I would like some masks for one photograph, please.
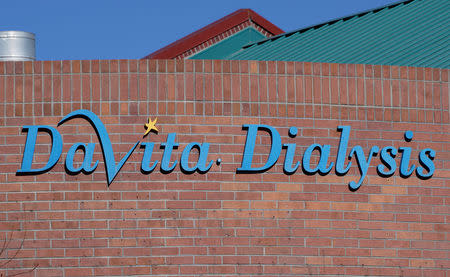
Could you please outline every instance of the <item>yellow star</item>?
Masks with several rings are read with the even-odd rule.
[[[158,131],[158,130],[155,125],[157,121],[157,119],[156,117],[154,121],[151,121],[151,119],[149,116],[148,123],[145,124],[146,131],[143,136],[144,138],[150,131],[155,130],[157,133]]]

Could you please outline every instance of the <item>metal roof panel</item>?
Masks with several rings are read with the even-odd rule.
[[[450,1],[436,0],[409,0],[358,14],[287,33],[248,45],[231,55],[226,59],[239,60],[273,60],[323,62],[377,64],[449,68],[450,45],[449,41],[450,33]]]

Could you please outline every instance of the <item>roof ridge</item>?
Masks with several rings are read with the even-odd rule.
[[[159,59],[169,59],[174,58],[190,49],[192,49],[201,44],[209,39],[227,31],[249,20],[258,25],[269,33],[275,35],[285,32],[267,20],[251,9],[247,8],[248,9],[239,9],[195,31],[144,57],[144,58]]]

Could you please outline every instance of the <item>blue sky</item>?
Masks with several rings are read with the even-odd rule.
[[[203,0],[179,1],[135,0],[80,0],[72,1],[50,0],[9,0],[1,2],[2,15],[0,19],[0,30],[21,30],[36,33],[36,41],[37,60],[94,59],[129,59],[140,58],[240,8],[251,8],[286,32],[396,2],[399,0],[275,0],[231,0],[225,1]]]

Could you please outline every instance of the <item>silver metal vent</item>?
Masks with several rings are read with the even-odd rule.
[[[31,61],[35,60],[35,35],[32,33],[21,31],[0,31],[0,61]]]

